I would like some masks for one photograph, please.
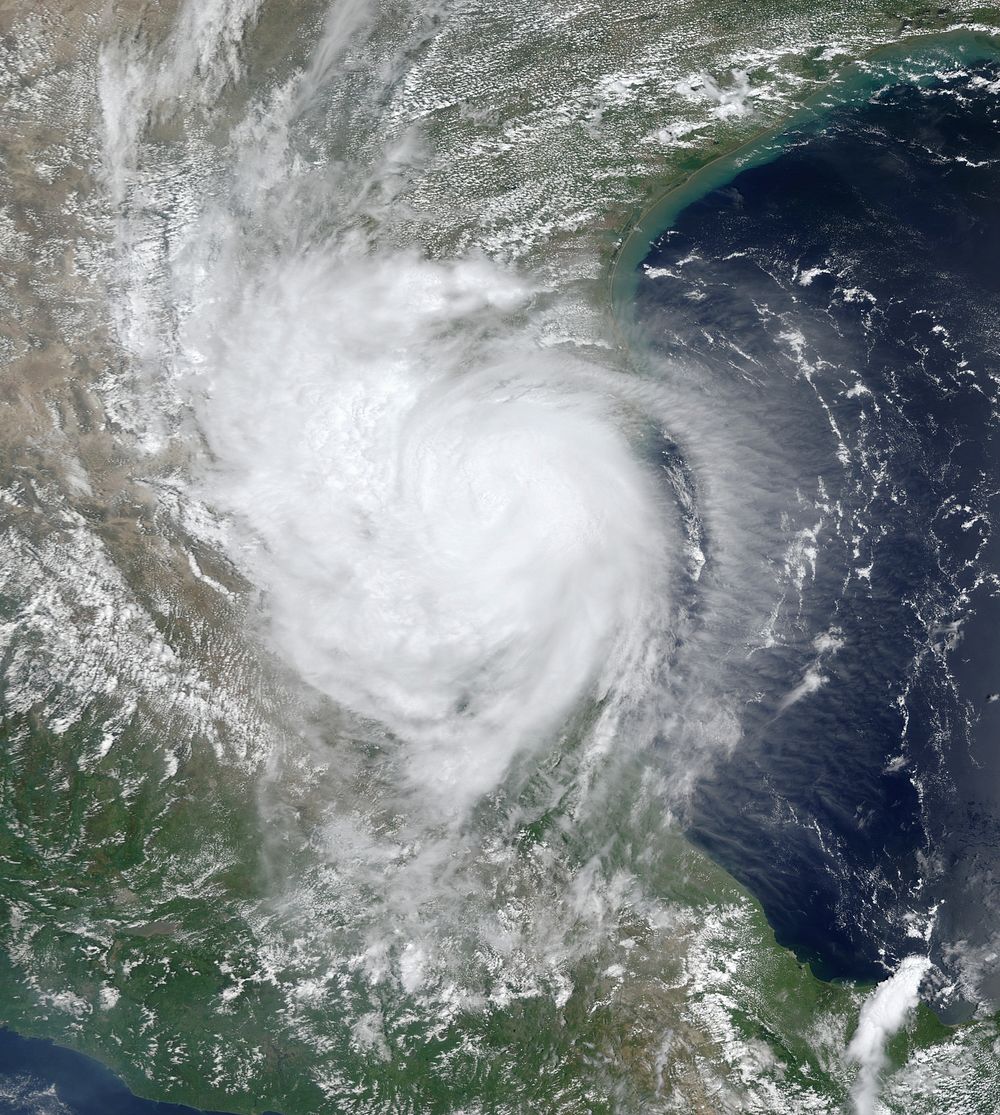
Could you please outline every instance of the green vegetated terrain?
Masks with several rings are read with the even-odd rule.
[[[456,964],[421,980],[409,978],[410,930],[387,928],[384,948],[355,926],[367,887],[350,879],[351,850],[336,864],[315,832],[331,820],[322,793],[338,777],[306,748],[289,760],[293,789],[271,804],[270,745],[301,730],[242,630],[254,608],[239,577],[160,516],[114,445],[115,423],[93,401],[108,359],[105,326],[86,319],[95,292],[56,250],[70,200],[38,185],[40,150],[65,139],[81,176],[96,156],[79,138],[96,128],[93,99],[71,121],[60,120],[66,92],[92,97],[98,43],[110,30],[80,4],[45,19],[15,3],[1,13],[7,86],[22,90],[25,121],[49,51],[67,87],[40,88],[40,131],[14,130],[3,142],[12,180],[3,186],[13,229],[4,297],[12,316],[4,489],[0,786],[0,1020],[20,1033],[50,1038],[101,1059],[141,1095],[234,1112],[360,1112],[843,1111],[856,1070],[842,1058],[868,988],[825,983],[776,942],[756,901],[672,827],[635,824],[623,796],[605,823],[658,843],[649,878],[634,884],[637,850],[587,876],[595,835],[565,836],[574,820],[564,812],[526,832],[505,854],[522,872],[517,884],[491,880],[510,938],[477,946],[454,893],[441,932],[455,934]],[[565,281],[595,339],[606,340],[610,267],[624,235],[657,196],[704,164],[778,123],[852,59],[903,36],[966,26],[1000,27],[1000,10],[968,6],[857,3],[849,12],[808,3],[708,4],[514,5],[458,16],[394,94],[395,127],[419,125],[429,154],[390,240],[418,242],[433,253],[487,251]],[[993,1112],[997,1105],[995,1018],[949,1030],[924,1007],[891,1043],[883,1101],[891,1112]],[[551,913],[613,942],[578,948],[543,933],[527,892],[551,876],[567,880],[552,890]],[[704,71],[729,87],[741,70],[756,96],[732,113],[677,86]],[[289,34],[269,4],[244,50],[268,74],[268,37]],[[554,948],[539,977],[509,978],[536,932]],[[92,479],[83,493],[59,469],[75,446]],[[112,33],[154,19],[141,5],[120,5]],[[72,242],[107,238],[98,216]],[[189,577],[178,554],[199,554],[201,579]],[[671,126],[679,143],[644,139]],[[289,13],[314,31],[316,10]]]

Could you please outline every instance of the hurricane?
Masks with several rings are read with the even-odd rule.
[[[209,300],[208,320],[194,323],[192,393],[212,464],[205,494],[237,518],[240,555],[255,583],[265,588],[275,641],[302,676],[327,697],[383,723],[399,739],[408,776],[455,807],[494,789],[521,748],[541,746],[585,695],[610,704],[639,699],[668,607],[669,532],[650,470],[635,458],[614,408],[613,383],[601,383],[601,372],[536,348],[503,321],[530,297],[514,279],[475,262],[440,265],[404,256],[358,265],[331,252],[331,257],[295,261]]]
[[[0,246],[5,274],[3,522],[0,1002],[0,1109],[89,1111],[164,1101],[235,1113],[391,1112],[987,1112],[1000,1092],[996,1050],[995,548],[997,343],[993,315],[1000,84],[997,30],[979,9],[829,12],[606,5],[234,0],[105,6],[84,2],[44,16],[17,2],[1,18],[4,92]]]

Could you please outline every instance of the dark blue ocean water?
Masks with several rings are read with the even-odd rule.
[[[1000,699],[1000,585],[998,407],[1000,376],[1000,67],[983,60],[920,85],[902,81],[857,104],[829,108],[791,132],[777,159],[748,167],[679,212],[640,267],[633,312],[644,343],[663,365],[681,367],[747,449],[745,501],[761,504],[762,527],[774,541],[761,566],[787,586],[771,634],[726,654],[743,690],[740,745],[699,785],[691,817],[692,836],[759,896],[781,941],[794,947],[828,977],[881,978],[903,954],[929,951],[950,975],[970,974],[969,960],[989,953],[1000,917]],[[980,991],[995,988],[996,964],[988,961],[977,973]]]
[[[27,1039],[5,1029],[0,1029],[0,1114],[5,1115],[200,1115],[191,1107],[155,1102],[137,1097],[115,1076],[97,1061],[44,1040]]]

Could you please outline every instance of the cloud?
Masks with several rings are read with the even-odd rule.
[[[207,496],[240,525],[237,560],[267,594],[271,631],[282,654],[313,686],[343,706],[385,725],[396,739],[405,779],[457,812],[499,784],[516,753],[547,741],[580,699],[606,700],[636,688],[649,642],[665,620],[668,534],[653,478],[629,445],[610,378],[571,356],[542,351],[510,318],[525,311],[532,292],[515,277],[483,261],[433,262],[409,253],[360,258],[330,246],[273,260],[258,270],[222,265],[186,332],[190,395],[213,460],[205,478]]]
[[[921,983],[932,965],[930,959],[914,955],[903,959],[893,976],[878,985],[873,993],[862,1005],[857,1029],[846,1050],[847,1061],[859,1065],[859,1071],[851,1092],[857,1115],[875,1115],[880,1076],[888,1063],[886,1052],[887,1043],[902,1027],[918,1004]]]

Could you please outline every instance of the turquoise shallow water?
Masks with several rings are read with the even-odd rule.
[[[563,1021],[540,1012],[536,1015],[528,1017],[528,1023],[524,1025],[525,1035],[522,1037],[518,1028],[522,1026],[519,1015],[515,1015],[510,1027],[511,1032],[518,1031],[514,1038],[502,1032],[492,1036],[496,1039],[491,1049],[501,1051],[488,1059],[495,1065],[498,1061],[502,1066],[508,1059],[513,1066],[521,1072],[520,1080],[523,1081],[541,1073],[543,1060],[549,1062],[562,1053],[564,1047],[560,1045],[560,1033],[563,1029]],[[773,1010],[775,1004],[789,997],[785,987],[794,986],[790,981],[776,990],[773,985],[762,991],[762,982],[758,979],[750,985],[741,985],[741,991],[734,996],[739,1002],[739,1008],[742,1017],[745,1006],[751,1013],[751,1017],[743,1019],[744,1027],[739,1031],[750,1039],[765,1040],[771,1042],[774,1048],[782,1050],[781,1055],[786,1057],[789,1044],[782,1046],[781,1039],[774,1037],[775,1027],[768,1028],[759,1018],[768,1019],[768,1013]],[[634,1008],[627,1001],[620,1006],[616,1005],[616,1012],[603,1027],[605,1032],[611,1035],[616,1044],[610,1046],[620,1058],[615,1064],[622,1064],[620,1039],[623,1019],[627,1020],[641,1013]],[[425,1066],[431,1062],[414,1058],[412,1062],[405,1066],[407,1077],[401,1077],[403,1082],[401,1087],[409,1090],[412,1095],[428,1094],[419,1090],[422,1086],[423,1079],[432,1074]],[[723,940],[714,950],[719,956],[726,957],[739,955],[745,958],[747,950],[746,940],[733,935]],[[674,999],[670,1001],[666,1009],[660,1004],[658,1009],[650,1009],[649,1013],[655,1025],[660,1025],[666,1019],[667,1023],[673,1024],[674,1019],[680,1017],[680,1011],[676,1005],[682,993],[678,992]],[[82,1085],[91,1069],[82,1069],[75,1063],[70,1068],[70,1074],[79,1073],[77,1083]],[[127,1097],[122,1098],[121,1093],[111,1093],[118,1096],[118,1100],[109,1100],[106,1093],[102,1101],[105,1105],[105,1110],[109,1109],[112,1102],[125,1104],[133,1102]],[[168,942],[155,939],[148,945],[150,952],[158,950],[165,951],[169,946]],[[237,1024],[233,1022],[231,1017],[222,1019],[221,1026],[224,1030],[227,1026],[231,1035],[236,1036]],[[45,1071],[45,1058],[49,1056],[49,1047],[42,1045],[40,1051],[39,1072]],[[550,1085],[543,1081],[540,1085],[535,1095],[548,1097],[551,1093]],[[487,1087],[495,1091],[504,1086],[492,1079],[486,1084],[472,1086],[481,1087],[484,1092]],[[139,1064],[145,1052],[141,1037],[137,1042],[138,1054],[134,1054]],[[181,990],[173,993],[179,998],[186,997],[189,993],[185,984],[181,983]],[[645,985],[640,987],[640,992],[649,987],[656,988],[658,980],[650,978]],[[90,1020],[96,1027],[104,1021],[96,1013]],[[805,1032],[809,1027],[805,1023],[795,1028],[795,1035]],[[448,1088],[456,1086],[449,1082],[440,1085],[442,1094],[447,1094]],[[160,1079],[166,1079],[170,1069],[159,1068]],[[581,1023],[579,1031],[589,1040],[589,1033]],[[800,1048],[796,1045],[793,1057],[803,1057]],[[756,1012],[757,1006],[762,1000],[764,1005],[760,1016]],[[850,1024],[853,1024],[855,1011],[849,1011]],[[372,1075],[377,1076],[380,1072],[377,1063]],[[577,1049],[586,1044],[581,1041],[576,1041]],[[388,1070],[381,1070],[381,1076],[388,1077]],[[584,1016],[584,1008],[578,1008],[579,1016]],[[713,570],[709,569],[706,574],[707,579],[711,577]],[[504,1023],[497,1023],[497,1030],[501,1031]],[[582,1080],[585,1076],[585,1072],[581,1070],[578,1074]],[[597,1000],[596,992],[587,1003]],[[589,1064],[590,1053],[588,1044],[586,1055]],[[523,1058],[521,1066],[516,1064],[519,1056]],[[760,1110],[774,1110],[773,1106],[769,1108],[765,1105]],[[517,1073],[512,1071],[511,1078],[517,1080]],[[123,998],[123,1002],[129,1002],[127,993]],[[240,1019],[240,1028],[243,1024],[244,1014]],[[601,988],[602,1003],[605,991]],[[197,988],[191,995],[192,999],[197,992]],[[773,951],[786,958],[778,950]],[[164,1007],[164,1019],[168,1016]],[[358,1069],[358,1075],[362,1076],[362,1070]],[[725,986],[731,991],[731,984]],[[836,1056],[835,1048],[831,1058]],[[38,1079],[44,1082],[44,1075]],[[800,1063],[804,1065],[806,1061],[802,1059]],[[831,1110],[835,1101],[831,1100]],[[633,1055],[631,1051],[627,1050],[628,1055]],[[442,1099],[440,1103],[445,1104],[446,1100]],[[897,1109],[907,1110],[905,1106]],[[123,1028],[128,1024],[120,1023]],[[720,1057],[719,1066],[723,1065]],[[133,1002],[139,1000],[137,995]],[[824,1088],[827,1083],[824,1077]],[[218,1102],[225,1103],[223,1098]],[[655,969],[658,975],[660,969]]]
[[[706,167],[652,208],[622,252],[615,294],[641,363],[669,389],[700,383],[701,409],[718,417],[697,438],[678,436],[707,507],[704,593],[777,581],[782,597],[757,645],[720,647],[727,692],[742,696],[740,745],[700,783],[690,829],[707,850],[759,896],[779,937],[828,977],[880,979],[911,952],[929,952],[941,971],[938,1006],[948,1016],[995,992],[997,972],[973,959],[992,948],[1000,886],[995,851],[1000,818],[995,742],[1000,704],[990,697],[1000,676],[994,531],[1000,488],[995,421],[1000,350],[991,308],[1000,294],[995,264],[1000,248],[1000,65],[995,40],[961,34],[878,54],[823,91],[784,128]],[[712,536],[734,531],[710,495],[729,484],[750,524],[741,539],[748,555],[741,567],[713,559]],[[714,438],[732,459],[728,478],[702,450]]]
[[[611,295],[617,318],[626,330],[631,320],[631,309],[637,289],[638,271],[655,240],[672,226],[677,216],[692,203],[728,183],[744,169],[777,159],[790,143],[801,142],[803,135],[822,127],[828,113],[836,107],[861,103],[885,86],[901,80],[921,86],[934,81],[936,75],[977,62],[1000,59],[1000,39],[981,32],[958,31],[939,35],[919,36],[874,51],[866,59],[849,64],[839,76],[807,100],[799,110],[777,128],[766,131],[745,144],[709,162],[651,202],[624,237],[615,262],[611,283]]]

